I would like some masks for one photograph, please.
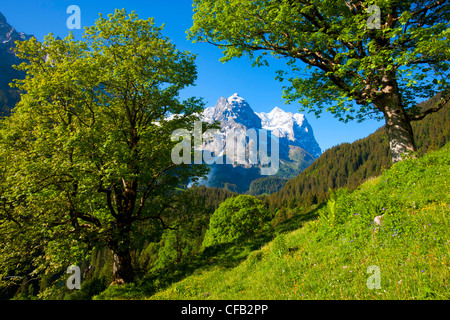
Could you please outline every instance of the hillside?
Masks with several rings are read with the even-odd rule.
[[[273,177],[260,178],[253,181],[252,182],[247,193],[253,195],[270,194],[275,192],[279,190],[285,185],[287,181],[290,181],[288,179],[276,177],[277,176],[271,176]]]
[[[391,167],[390,155],[387,135],[383,126],[374,133],[363,139],[357,140],[351,144],[344,143],[327,150],[310,166],[296,177],[288,181],[280,191],[270,195],[266,200],[272,211],[278,210],[279,220],[281,221],[293,215],[292,210],[298,207],[308,208],[311,204],[320,203],[328,197],[328,190],[345,187],[353,189],[369,178],[381,174],[382,170]],[[419,154],[424,154],[429,151],[443,147],[450,139],[450,112],[449,103],[446,107],[435,113],[429,115],[421,121],[412,123],[416,143]],[[434,105],[439,98],[439,94],[419,105],[425,110]]]
[[[215,268],[218,275],[221,271],[227,272],[238,266],[253,251],[258,249],[273,238],[273,234],[269,234],[264,237],[258,238],[253,241],[241,243],[237,245],[218,247],[212,250],[210,249],[201,252],[201,248],[197,246],[193,254],[188,257],[178,265],[170,267],[161,271],[149,272],[155,276],[147,276],[136,286],[140,288],[137,290],[135,286],[122,288],[113,288],[109,289],[98,298],[113,298],[118,297],[139,298],[152,296],[155,292],[164,288],[172,283],[175,283],[191,275],[198,275],[203,273],[206,265]],[[383,168],[389,167],[388,152],[385,157],[378,151],[388,147],[382,143],[384,131],[381,129],[367,138],[356,142],[350,145],[346,144],[328,150],[311,168],[319,168],[325,171],[328,164],[332,169],[329,173],[339,172],[338,168],[350,166],[352,157],[345,156],[345,153],[338,150],[352,150],[355,157],[359,152],[364,151],[368,153],[367,159],[374,161],[384,158],[387,164],[384,166],[380,165],[377,172],[383,172]],[[422,153],[432,150],[443,144],[444,141],[448,141],[449,133],[449,129],[445,124],[448,120],[448,115],[449,107],[438,113],[430,115],[421,122],[414,124],[415,132],[419,147]],[[272,207],[274,218],[272,222],[277,232],[296,231],[286,236],[286,239],[298,234],[307,237],[312,236],[304,233],[303,229],[298,228],[304,225],[308,225],[307,221],[317,216],[322,209],[323,205],[319,206],[315,205],[305,208],[299,209],[300,206],[305,206],[305,203],[299,202],[293,202],[293,208],[290,213],[283,216],[279,213],[284,211]],[[201,187],[197,192],[200,197],[196,197],[198,201],[198,206],[203,206],[202,202],[207,202],[214,198],[213,205],[205,205],[205,208],[210,207],[203,220],[207,224],[207,219],[217,207],[220,201],[234,194],[225,194],[217,198],[216,194],[222,189],[213,189]],[[383,205],[384,197],[391,192],[385,190],[383,191],[373,189],[374,198],[361,203],[362,208],[376,208],[373,210],[380,210],[387,207]],[[255,181],[255,190],[261,190],[266,189],[267,193],[271,193],[270,186],[271,181],[265,181],[265,179]],[[326,255],[324,249],[320,249],[320,243],[316,243],[313,248],[317,253],[316,258],[320,260],[335,259]],[[157,257],[157,245],[151,243],[146,249],[142,251],[141,256],[153,255]],[[359,178],[353,180],[357,183],[362,183],[357,179],[361,179],[367,180],[367,176],[374,176],[373,171],[367,170],[359,170],[363,173]],[[382,178],[371,179],[356,190],[364,189],[364,186],[370,186]],[[195,236],[197,243],[201,243],[201,237],[207,226],[203,223],[201,228],[202,232]],[[288,184],[296,180],[301,181],[300,176],[304,179],[308,179],[308,173],[310,169],[307,169],[305,174],[302,174],[294,180],[288,181]],[[448,202],[446,193],[442,194],[442,198],[437,192],[433,201],[440,199],[447,199],[443,202]],[[370,168],[374,163],[366,159],[363,163],[362,168]],[[325,185],[322,198],[317,200],[323,201],[327,199],[328,193]],[[340,164],[333,169],[332,159],[340,159],[336,164]],[[288,244],[288,252],[293,252],[298,249]],[[264,250],[273,250],[274,244],[268,244],[267,248],[273,248]],[[344,186],[348,179],[343,177],[342,182]],[[149,258],[148,265],[150,266],[152,261],[156,258]],[[327,248],[331,248],[334,248],[332,244],[327,244]],[[446,159],[448,166],[448,153],[445,153]],[[409,199],[410,196],[414,199],[414,195],[405,195]],[[428,106],[434,101],[431,101],[424,105]],[[357,186],[353,186],[348,190],[353,190]],[[272,197],[265,197],[265,202]],[[322,168],[316,165],[322,163]],[[440,187],[446,187],[445,183]],[[266,205],[272,205],[268,201]],[[257,252],[252,254],[260,255]],[[428,135],[430,139],[425,139]],[[431,196],[434,191],[430,191]],[[324,253],[324,257],[319,256]],[[206,278],[205,283],[209,282]],[[277,297],[281,299],[286,297]],[[297,196],[302,197],[299,193]],[[438,154],[442,155],[442,151]],[[155,278],[157,274],[159,278]],[[447,190],[443,188],[440,190]],[[156,280],[156,282],[150,282]]]
[[[190,276],[147,298],[156,299],[450,299],[450,294],[448,289],[450,276],[449,245],[449,195],[450,143],[443,148],[419,158],[406,160],[395,165],[380,176],[366,182],[353,191],[340,188],[326,205],[317,209],[318,219],[303,222],[302,227],[293,231],[279,234],[274,240],[249,254],[245,252],[239,257],[242,262],[228,268],[222,261],[211,258],[210,263],[198,269]],[[121,289],[121,295],[133,293],[139,297],[134,286]],[[381,227],[374,225],[373,218],[383,214]],[[241,248],[250,246],[250,242],[246,244],[235,244]],[[106,291],[104,297],[113,292]]]

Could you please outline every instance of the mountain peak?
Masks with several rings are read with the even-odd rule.
[[[235,93],[227,99],[228,103],[232,105],[238,105],[244,103],[246,103],[246,100],[238,95],[238,93]]]
[[[266,129],[270,131],[281,139],[287,139],[289,144],[298,146],[309,152],[312,156],[316,158],[320,156],[321,150],[314,137],[312,129],[309,123],[308,123],[304,114],[298,113],[287,112],[277,106],[273,110],[268,113],[262,112],[257,114],[261,119],[262,128]]]
[[[0,25],[2,24],[6,24],[7,22],[6,18],[0,11]]]
[[[228,98],[222,97],[219,99],[214,107],[206,108],[203,113],[203,119],[210,123],[216,120],[222,124],[222,127],[235,128],[243,126],[247,128],[261,128],[261,120],[255,113],[246,100],[236,93]]]
[[[23,71],[16,70],[12,68],[12,65],[19,65],[22,61],[15,54],[14,49],[16,40],[25,40],[32,37],[22,32],[17,32],[7,21],[6,17],[0,12],[0,95],[6,98],[1,101],[6,103],[0,103],[0,116],[9,115],[11,110],[16,104],[19,98],[18,90],[9,88],[9,84],[14,79],[22,79],[26,76]]]
[[[297,113],[287,112],[277,106],[269,113],[262,112],[258,114],[254,112],[247,101],[235,93],[228,98],[221,97],[214,107],[210,107],[205,109],[202,116],[203,120],[209,123],[219,121],[224,131],[240,128],[248,129],[252,128],[259,129],[263,128],[282,139],[286,139],[285,145],[289,144],[299,146],[316,158],[321,155],[321,150],[314,137],[312,129],[303,114]]]
[[[5,44],[8,50],[10,47],[14,45],[14,41],[19,40],[26,40],[31,38],[32,36],[26,34],[22,32],[17,32],[14,27],[8,24],[8,23],[5,16],[0,12],[0,44]]]
[[[260,149],[263,143],[260,134],[267,134],[258,129],[265,129],[271,137],[278,137],[278,147],[280,163],[279,177],[292,177],[305,168],[321,154],[321,150],[315,139],[311,128],[303,114],[287,112],[277,106],[269,113],[258,113],[254,112],[248,102],[236,93],[227,98],[222,96],[215,105],[205,109],[201,116],[202,120],[209,123],[216,121],[220,122],[220,132],[216,133],[222,139],[212,139],[203,143],[203,148],[214,153],[217,159],[226,155],[226,148],[228,141],[228,134],[236,134],[238,130],[256,129]],[[210,174],[204,183],[208,186],[215,186],[234,185],[237,190],[246,191],[249,187],[250,182],[262,176],[259,171],[262,167],[250,161],[248,157],[253,149],[246,147],[244,163],[229,165],[219,165],[213,164]],[[271,138],[264,143],[269,147],[269,140],[271,147],[274,142]],[[230,156],[237,158],[237,153]],[[260,156],[257,161],[261,160]]]
[[[287,113],[287,112],[276,106],[273,110],[269,112],[270,114],[279,113]]]

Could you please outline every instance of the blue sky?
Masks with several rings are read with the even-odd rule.
[[[142,18],[154,17],[156,25],[165,24],[164,35],[171,39],[179,50],[188,50],[198,55],[196,61],[198,73],[198,79],[195,87],[187,88],[182,94],[183,99],[189,96],[203,97],[207,107],[212,106],[222,96],[228,97],[236,92],[242,97],[246,99],[255,112],[269,112],[276,106],[293,113],[298,112],[299,104],[286,105],[282,98],[282,88],[283,84],[275,79],[275,71],[285,68],[284,62],[280,60],[273,60],[270,67],[251,67],[251,63],[247,57],[240,58],[226,63],[218,62],[222,55],[220,49],[208,44],[191,42],[186,39],[186,31],[192,24],[192,0],[152,0],[140,1],[132,0],[124,1],[112,0],[108,1],[96,0],[72,0],[68,1],[60,0],[33,1],[29,0],[1,0],[0,9],[9,23],[18,31],[33,35],[40,41],[46,34],[52,33],[62,38],[68,35],[69,31],[66,22],[70,15],[66,11],[68,6],[73,5],[79,6],[81,11],[81,27],[93,25],[100,12],[104,14],[113,13],[116,8],[124,8],[129,12],[135,10],[137,15]],[[372,120],[368,120],[362,123],[352,122],[345,124],[337,120],[327,113],[323,113],[318,120],[312,113],[305,115],[313,128],[316,139],[323,151],[342,142],[350,142],[368,136],[385,123]],[[81,39],[82,30],[72,30],[77,39]]]

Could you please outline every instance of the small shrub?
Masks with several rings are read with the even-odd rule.
[[[225,200],[218,208],[211,217],[209,228],[206,233],[202,244],[206,247],[218,244],[235,242],[236,240],[248,239],[270,228],[269,223],[270,216],[268,210],[264,207],[263,202],[255,197],[248,195],[242,195]]]

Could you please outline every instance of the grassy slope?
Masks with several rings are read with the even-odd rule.
[[[241,263],[226,267],[220,264],[213,264],[198,269],[188,277],[147,298],[154,299],[427,299],[450,299],[449,222],[450,205],[449,196],[450,143],[443,148],[419,159],[411,159],[395,165],[377,178],[369,180],[352,192],[342,189],[338,190],[335,205],[330,200],[328,205],[318,209],[318,219],[302,222],[301,227],[281,234],[258,250],[252,252]],[[379,266],[381,280],[381,289],[371,289],[367,288],[367,280],[372,274],[367,272],[369,266]],[[377,228],[372,222],[374,217],[384,213],[382,226]]]

